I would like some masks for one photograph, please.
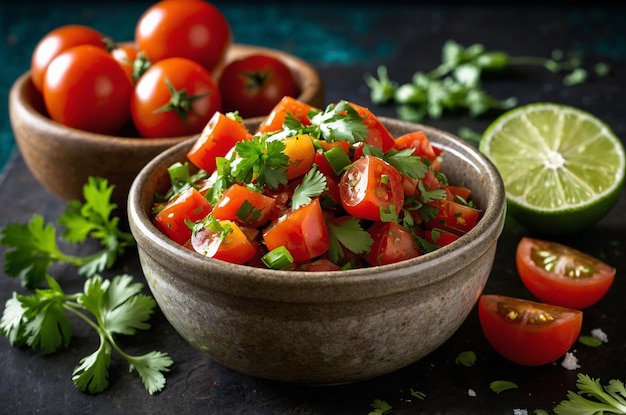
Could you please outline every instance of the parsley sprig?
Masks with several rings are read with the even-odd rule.
[[[130,370],[136,369],[145,387],[150,394],[160,391],[165,385],[165,378],[162,372],[168,371],[174,361],[165,353],[155,351],[142,355],[131,355],[123,351],[115,341],[115,335],[133,335],[138,330],[145,330],[150,327],[147,321],[150,317],[156,304],[153,298],[141,293],[144,284],[134,282],[130,275],[121,275],[109,280],[96,275],[86,280],[83,292],[72,294],[66,294],[54,278],[47,274],[44,277],[50,287],[46,289],[36,289],[32,295],[23,295],[15,293],[7,302],[0,323],[0,330],[9,340],[13,346],[28,346],[34,349],[39,349],[45,353],[51,353],[69,345],[72,332],[67,314],[72,313],[86,322],[98,333],[100,341],[98,349],[90,355],[82,358],[74,370],[72,378],[76,388],[82,392],[99,393],[108,388],[109,368],[113,349],[130,363]]]
[[[50,266],[55,263],[66,263],[78,267],[79,274],[90,277],[112,266],[120,255],[129,247],[134,246],[135,242],[131,234],[120,229],[119,217],[111,216],[117,205],[110,201],[113,188],[106,179],[90,177],[83,188],[85,203],[76,200],[68,202],[67,208],[58,219],[58,224],[65,228],[60,237],[71,244],[84,243],[89,237],[99,241],[102,250],[86,256],[77,256],[64,253],[57,242],[57,229],[53,224],[47,223],[41,215],[37,214],[27,223],[14,222],[4,227],[0,232],[0,244],[6,247],[4,269],[7,275],[21,278],[23,286],[31,289],[41,285]]]

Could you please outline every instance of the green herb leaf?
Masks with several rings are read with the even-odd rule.
[[[330,242],[329,258],[333,263],[338,263],[343,254],[342,246],[354,253],[359,254],[367,253],[374,242],[370,234],[362,228],[357,218],[352,217],[340,222],[329,222],[328,227]]]
[[[500,393],[507,390],[513,389],[517,389],[518,387],[515,383],[508,381],[498,380],[500,381],[494,381],[490,383],[490,386],[491,390],[499,394]]]
[[[464,366],[469,367],[474,366],[476,362],[476,356],[475,352],[471,351],[465,351],[458,354],[455,360],[455,364],[460,364]]]
[[[578,393],[572,391],[568,391],[567,398],[559,403],[554,409],[554,412],[559,415],[568,415],[572,414],[583,415],[593,415],[607,413],[623,414],[626,413],[626,389],[623,382],[619,380],[610,380],[607,386],[602,386],[599,379],[594,379],[587,375],[579,373],[577,379]]]
[[[601,340],[594,336],[580,336],[578,339],[579,342],[587,346],[592,347],[598,347],[602,345],[603,344],[602,340]]]
[[[238,183],[246,184],[250,183],[254,180],[260,185],[266,185],[272,189],[276,189],[279,185],[287,183],[287,176],[286,172],[289,159],[287,155],[283,152],[285,148],[285,144],[280,140],[267,140],[267,136],[255,136],[249,141],[239,141],[235,147],[239,158],[235,164],[233,175]]]
[[[311,199],[322,194],[326,188],[327,183],[326,178],[317,168],[317,166],[313,166],[305,175],[301,183],[295,188],[292,196],[291,207],[295,210],[311,202]]]
[[[392,406],[390,405],[385,401],[378,399],[374,399],[373,403],[369,404],[371,405],[369,406],[375,410],[369,412],[368,415],[381,415],[390,413],[392,410]]]

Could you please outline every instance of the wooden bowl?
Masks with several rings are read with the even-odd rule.
[[[133,180],[142,167],[163,151],[178,143],[198,136],[167,137],[154,139],[143,139],[135,137],[113,136],[93,133],[68,127],[51,120],[47,115],[41,94],[34,88],[29,71],[16,80],[11,89],[9,99],[10,120],[17,145],[30,171],[39,182],[53,194],[63,200],[83,200],[82,189],[89,176],[103,177],[115,186],[112,199],[120,208],[125,209],[127,195]],[[249,45],[233,44],[225,56],[225,64],[233,60],[255,53],[262,53],[278,57],[283,60],[292,71],[302,93],[296,98],[319,108],[323,105],[324,93],[321,78],[315,69],[308,63],[292,55],[273,49]]]

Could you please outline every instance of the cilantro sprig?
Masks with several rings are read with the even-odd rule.
[[[13,346],[28,346],[34,349],[39,349],[45,353],[51,353],[69,345],[72,332],[68,313],[74,314],[91,326],[98,334],[100,342],[97,350],[90,355],[83,357],[73,371],[72,379],[76,388],[82,392],[99,393],[105,390],[109,384],[109,368],[113,349],[129,362],[131,372],[136,369],[148,393],[153,394],[163,389],[166,381],[163,372],[167,372],[174,361],[165,353],[155,351],[142,355],[130,355],[120,348],[115,339],[116,335],[133,335],[138,330],[146,330],[151,326],[146,322],[152,314],[156,304],[153,298],[141,293],[144,284],[133,282],[131,275],[121,275],[109,280],[96,275],[86,280],[83,292],[72,294],[66,294],[54,278],[47,274],[44,278],[50,287],[46,289],[36,289],[32,295],[23,295],[15,293],[7,302],[0,322],[0,330],[9,340]]]
[[[442,118],[445,113],[461,110],[466,111],[474,118],[492,110],[505,110],[517,105],[517,98],[498,99],[487,92],[482,83],[484,73],[502,71],[515,66],[531,66],[542,67],[554,74],[565,74],[561,80],[566,87],[581,84],[587,81],[589,73],[582,65],[582,55],[578,53],[565,53],[560,50],[554,50],[550,57],[512,56],[503,51],[489,50],[482,44],[476,43],[466,47],[452,40],[448,40],[443,44],[440,65],[429,71],[418,71],[414,73],[410,82],[399,83],[390,79],[386,66],[378,66],[377,77],[369,74],[365,76],[365,83],[370,89],[370,97],[373,103],[381,105],[395,103],[399,118],[412,121],[421,121],[428,117],[435,119]],[[606,76],[611,70],[606,63],[599,63],[593,68],[597,76]]]
[[[307,204],[315,197],[319,196],[326,189],[327,183],[326,176],[317,169],[317,166],[314,165],[305,175],[300,183],[294,190],[292,197],[292,209],[296,209]]]
[[[41,215],[35,214],[28,223],[13,222],[4,227],[0,232],[0,244],[6,247],[4,269],[7,275],[21,278],[23,286],[31,289],[40,286],[44,281],[48,268],[55,263],[64,263],[77,266],[79,274],[90,277],[112,266],[120,255],[129,247],[134,246],[135,242],[131,234],[120,229],[119,217],[111,216],[117,205],[109,201],[114,187],[109,185],[106,179],[90,177],[83,188],[84,203],[77,200],[68,202],[67,207],[58,220],[58,224],[65,228],[60,237],[71,244],[84,243],[89,237],[100,242],[101,251],[85,256],[70,255],[63,252],[57,240],[57,229],[53,224],[47,223]]]
[[[236,144],[235,150],[239,157],[234,168],[233,176],[238,183],[250,183],[254,180],[261,186],[266,185],[271,189],[276,189],[279,185],[287,183],[287,175],[286,170],[289,160],[288,156],[284,153],[285,145],[281,140],[269,140],[267,135],[256,135],[249,141],[241,141]]]
[[[592,378],[587,375],[579,373],[577,377],[577,382],[578,392],[568,391],[567,399],[562,401],[554,408],[554,412],[559,415],[566,415],[570,414],[587,415],[606,413],[622,414],[626,413],[626,388],[623,381],[611,379],[606,386],[601,385],[600,380]]]

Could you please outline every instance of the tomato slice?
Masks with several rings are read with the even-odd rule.
[[[478,309],[479,319],[483,333],[490,344],[500,355],[515,363],[530,366],[537,366],[550,363],[560,358],[567,352],[577,339],[581,330],[583,313],[578,310],[521,299],[497,295],[482,295],[479,300]]]
[[[210,202],[199,192],[194,188],[189,188],[167,204],[154,218],[155,226],[174,241],[183,246],[190,238],[192,233],[191,228],[187,225],[187,221],[197,221],[202,219],[211,212],[211,207]]]
[[[368,231],[371,235],[374,242],[371,247],[369,253],[365,256],[365,260],[372,266],[385,265],[416,257],[421,254],[420,249],[416,247],[412,235],[409,230],[396,222],[376,222]]]
[[[320,203],[318,198],[314,198],[311,202],[295,210],[288,212],[270,225],[263,235],[263,239],[269,251],[282,246],[285,246],[292,256],[295,262],[300,263],[306,262],[326,252],[330,245],[328,233]]]
[[[341,178],[340,183],[340,192],[342,205],[348,213],[358,218],[376,221],[380,220],[380,208],[387,209],[394,208],[396,213],[400,212],[404,203],[404,194],[401,174],[392,166],[380,158],[368,155],[361,158],[354,162]]]
[[[216,157],[224,157],[232,147],[239,141],[250,138],[250,136],[245,126],[241,123],[219,112],[215,112],[203,130],[201,134],[187,154],[188,159],[199,168],[203,169],[210,173],[214,171],[216,167]]]
[[[516,253],[516,264],[521,280],[531,293],[544,302],[574,309],[582,309],[592,306],[605,296],[614,281],[616,269],[587,254],[559,243],[524,237],[519,242]]]

